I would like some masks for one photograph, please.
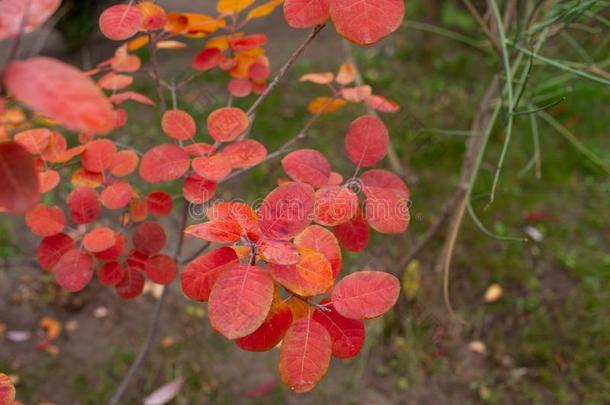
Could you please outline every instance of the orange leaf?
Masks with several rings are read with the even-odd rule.
[[[43,204],[39,204],[26,213],[25,221],[27,225],[34,234],[43,237],[47,237],[55,235],[63,231],[66,224],[65,216],[61,208],[57,206],[50,206]]]
[[[330,264],[333,272],[333,278],[337,278],[341,270],[342,264],[342,256],[338,241],[331,231],[318,225],[311,225],[295,237],[294,242],[298,247],[310,249],[324,255]]]
[[[72,175],[71,179],[71,183],[75,186],[79,186],[93,188],[97,188],[101,186],[103,182],[104,178],[103,173],[96,173],[88,171],[83,168],[78,168]]]
[[[246,20],[249,20],[257,18],[261,18],[266,16],[272,13],[278,6],[282,4],[283,0],[271,0],[256,7],[251,10],[247,15]]]
[[[313,114],[326,114],[334,112],[345,106],[348,103],[342,99],[332,99],[329,97],[322,96],[324,97],[318,97],[311,101],[308,107],[308,111]]]
[[[192,225],[186,228],[184,232],[189,235],[215,243],[232,243],[238,241],[242,235],[242,228],[236,221],[228,220],[213,220],[205,223]]]
[[[81,161],[84,168],[90,172],[101,173],[110,167],[117,152],[115,144],[111,141],[106,139],[100,139],[89,142],[85,147],[85,150],[81,156]]]
[[[250,120],[246,114],[241,109],[234,107],[225,107],[216,110],[209,115],[207,121],[208,130],[212,138],[220,142],[226,142],[235,140],[239,136],[250,126]]]
[[[15,400],[16,392],[15,388],[9,376],[3,373],[0,373],[0,404],[5,405],[10,405],[14,404]]]
[[[194,119],[187,112],[180,110],[168,110],[163,114],[162,121],[162,128],[166,135],[178,140],[186,140],[194,137],[196,133],[196,125]]]
[[[90,252],[95,253],[104,251],[112,247],[116,242],[116,237],[114,231],[106,227],[98,227],[86,234],[83,239],[83,247]]]
[[[399,111],[401,107],[397,103],[379,95],[370,95],[365,101],[367,105],[376,110],[380,112],[389,113],[393,113]]]
[[[355,81],[357,75],[357,71],[355,67],[352,63],[343,63],[340,67],[338,72],[336,76],[336,82],[342,85],[347,85]]]
[[[263,260],[269,263],[284,265],[292,265],[298,263],[300,259],[300,255],[297,246],[290,242],[286,241],[277,241],[264,239],[257,244],[257,250]]]
[[[334,79],[334,74],[330,72],[325,72],[321,73],[311,73],[302,75],[299,79],[299,81],[304,82],[310,82],[318,84],[330,84]]]
[[[243,10],[253,4],[255,0],[219,0],[217,4],[217,9],[218,13],[223,14],[228,14],[237,13]]]
[[[351,88],[345,88],[341,89],[341,96],[346,100],[353,103],[358,103],[363,101],[367,99],[372,94],[372,90],[371,86],[367,85],[362,85],[364,86],[359,86]]]
[[[288,289],[301,296],[312,296],[324,293],[333,285],[333,273],[329,262],[323,254],[304,248],[300,249],[301,256],[298,263],[291,265],[280,265],[269,263],[269,269],[270,273],[275,280]]]
[[[104,206],[109,209],[121,209],[127,206],[132,198],[134,197],[135,192],[130,184],[121,180],[115,181],[104,189],[101,194],[101,201]]]
[[[200,176],[205,179],[213,181],[220,181],[229,175],[232,171],[232,167],[230,159],[223,155],[216,155],[208,157],[198,157],[193,160],[192,165],[193,170]]]
[[[43,150],[48,146],[52,133],[49,129],[45,128],[38,128],[24,131],[19,133],[14,136],[13,140],[27,150],[31,154],[42,154]]]
[[[111,96],[109,99],[113,104],[118,105],[123,103],[129,100],[137,102],[142,104],[149,105],[154,105],[155,103],[149,98],[143,95],[136,92],[130,91],[118,93]]]
[[[272,304],[274,291],[273,281],[267,272],[260,268],[252,265],[237,264],[225,272],[219,277],[210,294],[208,308],[210,322],[213,327],[229,339],[236,339],[249,335],[258,329],[266,319]]]
[[[28,152],[16,142],[5,142],[0,144],[0,207],[9,212],[13,212],[23,214],[35,205],[39,199],[39,182],[34,161]]]
[[[245,168],[254,166],[262,162],[267,155],[267,150],[260,142],[250,139],[246,139],[240,141],[234,142],[226,146],[221,152],[221,154],[229,159],[233,168]]]
[[[303,393],[312,390],[327,372],[331,357],[331,338],[327,330],[318,322],[309,318],[304,318],[291,326],[285,336],[280,351],[279,370],[282,381],[292,390],[297,393]]]
[[[109,168],[112,175],[118,177],[124,177],[129,175],[134,172],[137,167],[139,159],[137,154],[132,150],[126,149],[118,152],[114,155]]]
[[[45,57],[37,57],[29,59],[10,63],[6,69],[4,79],[7,90],[18,100],[36,112],[47,117],[72,130],[93,133],[106,133],[114,128],[115,113],[109,101],[91,79],[78,69],[57,60]]]
[[[141,25],[142,29],[152,31],[161,29],[164,27],[166,20],[166,15],[165,10],[161,7],[154,3],[149,1],[146,1],[141,3],[137,4],[137,8],[138,8],[142,15],[142,21]]]
[[[39,185],[39,192],[42,194],[46,193],[54,189],[58,185],[60,180],[60,176],[58,172],[54,170],[51,169],[38,173]]]
[[[124,89],[133,83],[133,77],[131,76],[121,74],[117,74],[113,72],[108,73],[98,80],[98,84],[101,88],[115,92],[115,91]]]
[[[400,292],[400,281],[394,276],[388,273],[376,271],[362,271],[348,275],[340,280],[332,291],[332,303],[337,312],[344,316],[351,319],[371,319],[382,315],[393,307],[397,300]]]

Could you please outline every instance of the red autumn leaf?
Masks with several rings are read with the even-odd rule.
[[[248,75],[250,79],[260,82],[265,80],[269,77],[270,73],[270,69],[268,65],[264,63],[259,62],[255,62],[249,67],[248,71]]]
[[[333,172],[330,173],[328,185],[341,185],[343,182],[343,176],[339,173],[333,171]]]
[[[331,231],[318,225],[311,225],[295,237],[294,242],[298,247],[310,249],[324,255],[329,262],[331,266],[333,274],[333,278],[337,278],[341,270],[342,264],[342,256],[338,241]]]
[[[46,128],[38,128],[20,132],[14,136],[13,140],[19,144],[24,148],[31,154],[36,154],[40,155],[48,145],[51,137],[52,132]]]
[[[111,141],[106,139],[101,139],[99,140],[95,140],[90,142],[86,145],[85,150],[81,156],[81,161],[84,168],[89,171],[100,173],[107,169],[111,166],[115,155],[117,153],[115,144]]]
[[[18,35],[21,30],[25,33],[29,33],[37,29],[54,14],[61,4],[61,0],[31,0],[27,2],[20,0],[4,0],[0,2],[0,41]],[[27,11],[27,15],[24,21],[24,15]],[[8,404],[13,404],[9,400]]]
[[[291,326],[285,336],[280,349],[279,370],[282,381],[293,391],[297,393],[304,393],[313,389],[326,373],[330,364],[332,347],[331,338],[325,327],[307,316]]]
[[[227,142],[235,140],[239,136],[250,126],[250,120],[243,110],[235,107],[225,107],[216,110],[209,115],[207,121],[207,127],[210,134],[213,139],[220,142]]]
[[[53,272],[57,283],[63,288],[71,292],[77,292],[85,288],[91,280],[94,273],[94,261],[91,255],[79,249],[72,249],[63,255],[53,268]]]
[[[51,270],[65,253],[71,250],[75,247],[75,243],[71,237],[62,233],[58,233],[58,234],[42,239],[37,252],[38,260],[42,268],[46,270]]]
[[[229,93],[235,97],[240,98],[247,97],[252,91],[252,84],[249,80],[241,79],[232,79],[228,85],[228,89]]]
[[[100,15],[99,22],[100,29],[103,35],[112,40],[121,41],[129,38],[136,34],[141,26],[143,17],[141,12],[138,8],[127,5],[116,5],[108,8]]]
[[[263,260],[269,263],[284,265],[292,265],[298,263],[300,259],[299,251],[296,245],[287,241],[280,241],[264,239],[257,244],[257,251]]]
[[[177,145],[173,144],[161,144],[147,151],[142,158],[139,170],[140,177],[147,182],[152,183],[156,183],[175,180],[181,177],[188,169],[190,165],[189,157],[187,152]]]
[[[367,221],[371,227],[381,233],[392,234],[404,232],[408,225],[410,220],[409,207],[409,190],[400,177],[386,170],[371,170],[364,173],[361,177],[361,182],[364,194],[366,195],[365,210],[365,216]]]
[[[354,357],[358,355],[363,346],[365,339],[365,330],[364,323],[360,320],[345,318],[335,310],[329,299],[324,299],[319,303],[325,306],[327,311],[316,309],[312,315],[312,319],[320,323],[326,328],[330,335],[332,343],[332,352],[333,356],[343,359]]]
[[[331,229],[342,247],[351,252],[361,252],[368,244],[370,236],[370,232],[368,224],[361,211],[358,209],[355,216],[348,222],[336,226]]]
[[[210,322],[213,327],[227,338],[232,340],[246,336],[257,330],[264,322],[269,312],[272,303],[274,291],[273,281],[267,272],[260,268],[252,265],[237,264],[220,275],[210,294],[208,308]]]
[[[16,391],[11,379],[9,376],[3,373],[0,373],[0,404],[5,405],[11,405],[15,404]]]
[[[280,240],[287,240],[291,238],[307,227],[311,221],[314,203],[314,191],[309,185],[302,183],[287,182],[276,188],[265,198],[260,207],[258,214],[260,219],[259,223],[261,231],[266,238]]]
[[[114,128],[117,129],[122,127],[127,123],[128,119],[128,114],[126,110],[121,108],[115,110],[116,112]]]
[[[183,149],[191,156],[208,156],[212,154],[215,150],[213,146],[209,144],[201,142],[196,142],[198,143],[194,143],[184,146]]]
[[[41,152],[41,158],[48,162],[55,163],[60,163],[67,150],[67,142],[64,136],[57,132],[52,132],[49,138],[48,144],[46,148]]]
[[[326,186],[316,191],[316,198],[314,208],[314,221],[323,225],[335,226],[349,221],[354,217],[358,208],[358,196],[346,186]]]
[[[101,284],[108,286],[115,286],[119,284],[125,277],[127,273],[127,269],[122,266],[117,262],[114,261],[105,263],[100,269],[98,273],[98,278]]]
[[[131,268],[128,268],[123,280],[116,285],[115,289],[120,298],[127,300],[133,299],[139,296],[143,292],[145,281],[143,274],[138,271]]]
[[[128,255],[126,259],[127,266],[132,269],[142,272],[145,272],[145,266],[149,256],[136,250],[132,250]]]
[[[403,0],[332,0],[330,6],[330,16],[338,33],[351,41],[360,45],[369,45],[379,41],[399,28],[403,20],[405,9]]]
[[[161,254],[152,256],[148,259],[145,266],[145,270],[150,280],[155,283],[163,285],[168,285],[176,278],[177,272],[177,263],[169,256]]]
[[[60,176],[58,172],[54,170],[51,169],[38,173],[39,187],[39,193],[43,194],[47,193],[55,188],[59,184],[60,180]]]
[[[173,201],[170,195],[165,192],[161,191],[155,191],[148,194],[146,198],[146,204],[149,212],[153,215],[160,217],[168,215],[172,211],[173,205]]]
[[[224,54],[220,49],[213,47],[210,48],[205,48],[194,57],[192,62],[192,66],[194,70],[201,71],[206,71],[214,68],[220,64],[224,59]]]
[[[246,168],[254,166],[262,162],[267,155],[267,150],[261,143],[255,140],[247,139],[228,144],[222,151],[220,155],[227,157],[230,161],[233,168]]]
[[[68,129],[90,133],[106,133],[114,128],[115,113],[111,104],[104,94],[91,79],[78,69],[57,60],[45,57],[35,57],[27,60],[11,62],[6,69],[4,76],[4,82],[8,91],[19,101],[38,113],[52,119]]]
[[[290,153],[282,159],[282,165],[285,171],[293,180],[303,182],[311,185],[316,188],[322,187],[328,183],[331,170],[330,164],[324,155],[317,151],[312,149],[302,149]]]
[[[192,225],[186,228],[184,232],[189,235],[214,243],[232,243],[238,241],[242,235],[242,227],[236,221],[230,220],[214,220],[199,224]]]
[[[137,167],[139,160],[138,156],[135,151],[127,149],[126,150],[122,150],[116,153],[113,158],[110,167],[110,172],[113,176],[120,177],[124,177],[129,175],[133,173]]]
[[[329,290],[333,283],[333,272],[330,264],[323,254],[304,248],[300,249],[301,256],[298,263],[291,265],[285,265],[269,264],[269,272],[275,280],[288,289],[297,294],[303,296],[312,296],[324,293]]]
[[[39,182],[34,161],[28,152],[21,146],[15,142],[0,143],[0,191],[0,208],[10,212],[22,214],[32,208],[39,201]]]
[[[267,42],[267,36],[263,34],[253,34],[236,38],[232,38],[229,42],[229,46],[236,52],[242,52],[252,50],[264,46]]]
[[[101,260],[108,261],[118,260],[124,253],[125,249],[127,245],[127,239],[123,235],[119,233],[115,233],[115,244],[109,248],[103,251],[95,253],[95,257]]]
[[[400,280],[391,274],[383,272],[366,270],[348,275],[338,282],[332,292],[332,303],[337,312],[346,317],[352,319],[371,319],[381,316],[392,308],[398,299],[400,291]]]
[[[199,301],[204,302],[208,300],[212,289],[218,278],[221,274],[229,268],[238,263],[238,258],[234,250],[229,247],[222,247],[205,253],[189,263],[183,270],[181,283],[183,292],[189,298],[195,301]]]
[[[193,160],[192,165],[193,170],[200,176],[205,179],[212,181],[219,181],[225,178],[231,173],[232,167],[230,159],[223,155],[216,155],[208,157],[198,157]]]
[[[102,252],[110,248],[115,245],[116,241],[116,236],[115,232],[111,229],[106,227],[98,227],[91,231],[86,234],[83,239],[83,247],[87,250],[92,253],[97,253]]]
[[[106,187],[101,194],[101,201],[104,206],[109,209],[121,209],[127,206],[134,195],[134,190],[130,184],[122,180],[118,180]]]
[[[387,113],[394,113],[400,110],[400,106],[395,102],[388,99],[382,96],[372,94],[374,95],[369,96],[365,101],[368,106],[380,112]]]
[[[238,202],[220,202],[213,205],[206,210],[207,217],[211,220],[227,220],[237,222],[246,233],[260,234],[260,230],[258,224],[258,217],[255,211],[251,207],[244,203]]]
[[[64,213],[60,207],[56,206],[50,206],[43,204],[39,204],[26,213],[25,219],[27,225],[34,234],[43,237],[47,237],[55,235],[63,231],[66,225],[66,221]]]
[[[67,202],[70,212],[70,217],[73,222],[77,224],[88,224],[93,222],[99,216],[101,209],[98,194],[94,189],[87,187],[79,187],[73,191],[68,195]]]
[[[134,223],[145,221],[148,215],[147,206],[145,202],[139,199],[132,199],[129,204],[129,216]]]
[[[121,90],[129,86],[133,83],[133,77],[131,76],[109,72],[98,80],[98,85],[103,89],[108,90],[114,92]]]
[[[285,304],[280,304],[277,309],[273,309],[263,324],[255,331],[251,334],[235,340],[235,343],[241,348],[248,351],[261,352],[268,351],[272,349],[283,339],[285,334],[292,323],[292,313],[289,306]]]
[[[360,167],[367,167],[372,166],[380,162],[385,156],[388,150],[389,142],[388,130],[380,119],[369,115],[360,117],[352,122],[345,140],[345,146],[347,154],[350,160]]]
[[[165,232],[160,224],[154,222],[146,221],[139,224],[133,232],[132,239],[135,249],[144,254],[149,256],[157,253],[161,251],[165,245],[167,240]]]
[[[193,138],[196,133],[196,124],[194,119],[187,112],[180,110],[168,110],[163,114],[162,121],[162,128],[165,134],[172,138],[179,140],[185,140]]]
[[[215,194],[217,183],[212,181],[207,180],[196,174],[190,174],[185,180],[183,186],[183,195],[186,200],[193,204],[202,204],[211,199]]]
[[[309,28],[324,23],[329,17],[329,7],[332,0],[286,0],[284,3],[284,15],[288,25],[294,28]]]
[[[119,93],[113,95],[109,98],[110,102],[116,105],[119,105],[127,101],[134,101],[146,105],[152,105],[156,104],[151,99],[139,93],[131,91]]]

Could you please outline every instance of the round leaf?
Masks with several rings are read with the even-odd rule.
[[[326,157],[316,150],[310,149],[302,149],[290,153],[282,159],[282,165],[286,173],[294,180],[309,184],[316,188],[324,186],[328,183],[331,171],[331,167]]]
[[[99,22],[100,29],[103,35],[112,40],[121,41],[129,38],[136,34],[142,23],[142,13],[138,8],[127,5],[116,5],[108,8],[100,15]]]
[[[260,228],[264,236],[269,239],[288,240],[301,231],[310,224],[314,203],[314,191],[308,184],[290,182],[282,185],[273,190],[264,200],[259,208]]]
[[[85,288],[91,280],[94,273],[94,261],[91,255],[79,249],[73,249],[64,254],[54,267],[53,270],[57,283],[63,288],[71,292],[77,292]]]
[[[239,136],[249,127],[250,121],[247,115],[241,109],[234,107],[226,107],[215,110],[208,116],[207,123],[208,131],[213,139],[220,142],[226,142],[235,140]]]
[[[378,163],[384,158],[387,153],[389,145],[389,137],[387,129],[381,120],[373,116],[362,116],[352,122],[345,140],[345,147],[350,160],[360,167],[367,167],[372,166]]]
[[[156,183],[174,180],[180,178],[188,169],[190,165],[189,157],[187,152],[177,145],[171,144],[161,144],[147,151],[142,158],[139,171],[140,177],[147,182],[152,183]]]
[[[347,276],[337,283],[332,292],[332,303],[337,312],[346,317],[352,319],[371,319],[382,315],[391,309],[397,301],[400,291],[400,281],[394,276],[388,273],[375,271],[361,271]]]
[[[210,251],[199,257],[188,264],[182,273],[182,278],[181,283],[184,294],[192,300],[204,302],[208,300],[212,289],[218,278],[221,274],[229,268],[238,263],[238,258],[234,250],[229,247],[221,247],[221,248]]]
[[[399,28],[403,20],[405,11],[404,0],[333,0],[330,5],[330,16],[338,33],[351,41],[361,45],[369,45],[379,41]]]

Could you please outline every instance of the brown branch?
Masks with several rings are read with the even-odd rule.
[[[271,82],[263,93],[259,96],[248,110],[247,113],[248,116],[252,115],[285,75],[288,70],[300,56],[308,46],[325,26],[324,24],[314,27],[310,33],[300,46],[296,49],[286,62],[280,69],[278,73]]]
[[[118,405],[126,392],[127,389],[143,365],[146,360],[154,342],[157,334],[160,318],[161,311],[165,302],[165,299],[168,293],[168,287],[164,286],[160,297],[155,306],[153,314],[150,320],[147,335],[144,343],[135,361],[133,362],[110,401],[108,405]],[[188,221],[189,203],[184,200],[184,206],[179,233],[179,237],[173,257],[176,261],[181,254],[184,243],[184,230]]]

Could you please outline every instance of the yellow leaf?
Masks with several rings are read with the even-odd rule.
[[[417,294],[420,286],[421,280],[421,271],[420,264],[418,260],[411,260],[404,270],[402,278],[402,288],[405,295],[409,300],[413,300]]]
[[[496,301],[500,299],[503,293],[503,289],[502,288],[499,284],[495,283],[489,286],[486,291],[484,297],[484,301],[487,303],[491,303]]]
[[[243,10],[253,4],[255,0],[219,0],[217,6],[217,11],[222,14],[228,14],[237,13]]]
[[[310,103],[308,107],[308,111],[313,114],[325,114],[334,112],[346,105],[348,103],[344,100],[340,99],[332,99],[328,97],[317,97]]]
[[[165,41],[161,41],[157,43],[157,48],[160,49],[183,49],[187,47],[188,46],[184,43],[177,41],[171,40],[167,40]]]
[[[149,39],[147,35],[142,35],[128,42],[127,46],[127,50],[132,52],[148,44],[149,43]]]
[[[265,17],[273,12],[277,7],[283,3],[283,0],[272,0],[259,6],[251,10],[248,14],[246,18],[248,20]]]

